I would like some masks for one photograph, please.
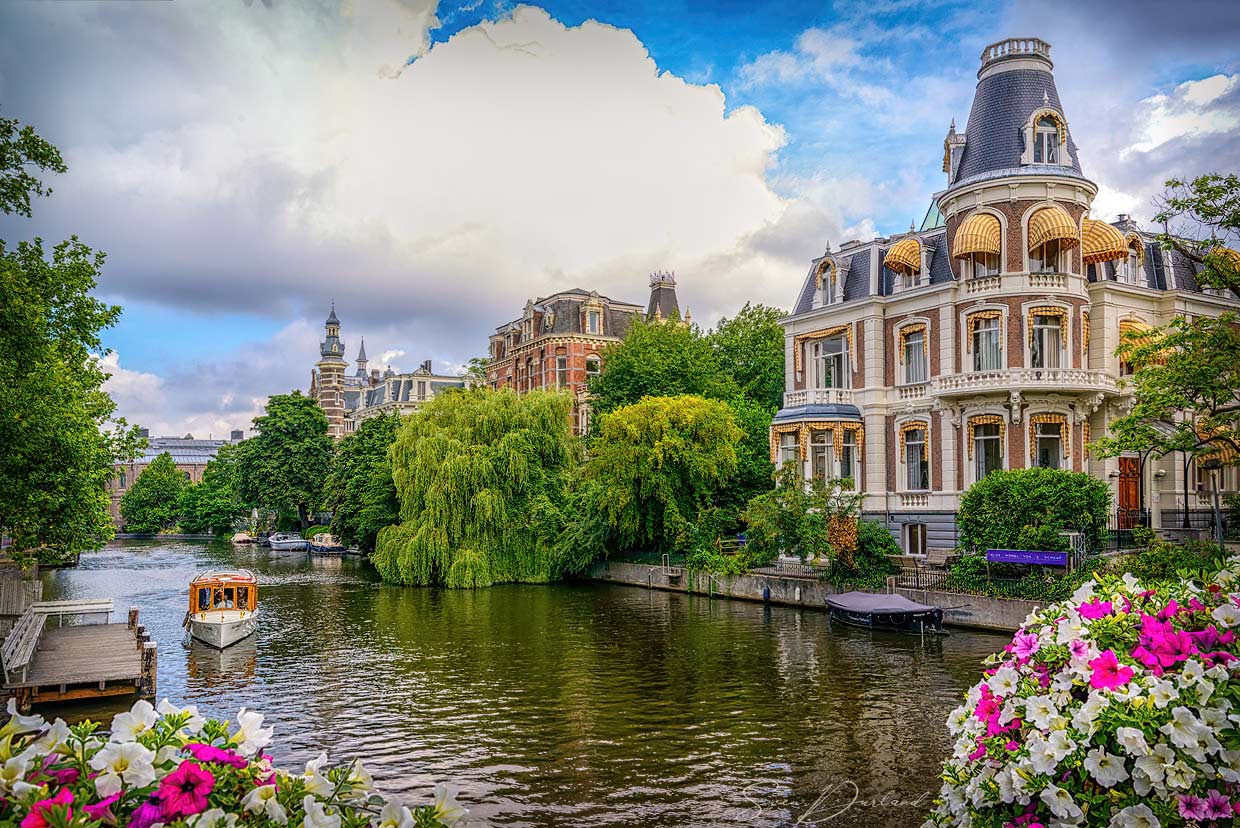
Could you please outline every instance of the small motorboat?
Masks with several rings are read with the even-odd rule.
[[[254,573],[248,570],[211,570],[201,573],[192,580],[189,587],[189,610],[185,616],[184,625],[192,637],[218,649],[223,649],[248,637],[256,631],[258,616],[257,600],[258,584]]]
[[[312,553],[321,554],[336,555],[343,554],[347,551],[345,546],[341,544],[329,533],[320,533],[314,535],[309,544],[309,548]]]
[[[946,635],[947,631],[943,629],[943,609],[917,603],[899,594],[853,592],[828,596],[826,600],[827,609],[831,617],[849,625],[870,629],[887,630],[917,634],[928,633]]]
[[[281,533],[272,534],[269,539],[270,548],[276,551],[302,551],[306,550],[308,546],[308,542],[296,533]]]

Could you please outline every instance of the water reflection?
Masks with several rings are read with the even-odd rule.
[[[362,755],[386,790],[420,796],[434,782],[450,778],[462,786],[476,813],[492,824],[518,826],[790,826],[831,789],[816,814],[820,825],[917,825],[926,807],[860,805],[822,822],[852,796],[851,781],[862,800],[914,799],[929,792],[948,742],[942,721],[976,674],[980,659],[1003,643],[998,637],[958,633],[945,640],[875,634],[829,625],[826,615],[613,586],[503,586],[475,592],[405,589],[382,585],[364,562],[216,545],[126,543],[83,558],[82,568],[46,574],[46,597],[112,596],[121,607],[136,603],[160,648],[159,692],[224,716],[243,705],[267,711],[278,732],[277,759],[291,765],[327,749],[338,755]],[[196,571],[211,566],[247,566],[260,574],[260,630],[253,640],[221,653],[181,644],[185,588]]]

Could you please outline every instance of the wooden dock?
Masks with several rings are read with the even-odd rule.
[[[17,699],[19,709],[26,710],[33,704],[125,695],[154,695],[158,649],[138,620],[138,608],[130,608],[126,623],[109,623],[114,603],[109,599],[100,600],[33,602],[9,632],[0,648],[0,658],[4,673],[4,696]]]

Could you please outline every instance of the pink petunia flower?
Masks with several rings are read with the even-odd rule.
[[[96,803],[83,806],[83,810],[91,819],[102,821],[111,817],[111,806],[120,799],[120,793],[118,792]]]
[[[1120,665],[1114,652],[1109,649],[1101,653],[1097,658],[1087,662],[1092,671],[1089,684],[1096,689],[1114,689],[1128,683],[1132,679],[1134,672],[1132,668],[1125,665]]]
[[[1111,614],[1113,610],[1113,604],[1110,602],[1103,602],[1095,598],[1089,602],[1082,604],[1078,607],[1079,614],[1084,618],[1091,620],[1095,620]]]
[[[1178,797],[1178,812],[1185,820],[1198,821],[1205,819],[1207,812],[1207,803],[1205,799],[1189,794],[1183,794]]]
[[[66,821],[72,817],[73,792],[68,788],[61,788],[54,797],[36,802],[31,808],[20,824],[22,828],[50,828],[46,816],[52,809],[63,807],[65,812]]]
[[[53,780],[60,785],[67,785],[76,782],[80,774],[77,768],[70,768],[56,769],[52,767],[55,763],[64,757],[56,755],[50,754],[44,758],[40,772],[43,775]]]
[[[1217,790],[1212,790],[1208,792],[1205,802],[1206,819],[1216,820],[1233,817],[1234,813],[1234,809],[1227,795]]]
[[[1032,633],[1019,633],[1013,638],[1012,645],[1014,654],[1019,658],[1026,659],[1036,653],[1040,647],[1040,642],[1038,636]]]
[[[163,820],[163,807],[157,796],[152,796],[135,810],[130,819],[129,828],[148,828],[152,825]]]
[[[162,806],[162,814],[165,822],[180,817],[188,817],[206,810],[208,803],[207,797],[214,788],[215,779],[213,774],[194,761],[185,761],[161,781],[157,794]]]
[[[202,743],[193,743],[185,745],[184,750],[189,753],[200,762],[228,765],[241,769],[248,767],[248,760],[233,751]]]

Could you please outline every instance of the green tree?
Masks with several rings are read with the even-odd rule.
[[[980,554],[989,549],[1028,549],[1031,544],[1043,549],[1066,550],[1065,540],[1058,534],[1062,531],[1082,531],[1090,548],[1099,548],[1110,511],[1111,493],[1106,483],[1087,474],[1056,469],[1031,468],[992,472],[972,485],[962,496],[957,518],[960,547],[967,553]]]
[[[244,516],[246,508],[238,496],[236,486],[236,470],[238,446],[224,445],[204,469],[202,480],[198,483],[187,486],[182,493],[180,502],[181,526],[186,532],[201,533],[228,534],[233,530],[238,520]]]
[[[310,512],[320,504],[333,453],[333,444],[328,432],[328,422],[317,402],[295,391],[289,394],[272,396],[267,401],[265,414],[252,420],[258,434],[238,445],[236,485],[243,503],[277,511],[295,513],[302,531],[310,525]]]
[[[778,320],[785,315],[780,309],[747,303],[735,317],[721,319],[717,327],[706,336],[717,355],[720,364],[733,378],[746,397],[773,410],[781,408],[785,381],[784,372],[784,330]]]
[[[565,524],[564,508],[568,485],[580,460],[580,447],[570,428],[571,398],[563,393],[537,392],[518,397],[513,391],[479,388],[435,397],[415,415],[403,419],[391,449],[392,472],[399,500],[401,524],[380,530],[372,560],[384,580],[398,583],[471,588],[502,582],[544,582],[557,578],[563,569],[552,546]]]
[[[1174,250],[1203,267],[1196,280],[1201,284],[1240,292],[1240,257],[1226,251],[1240,239],[1240,179],[1237,175],[1206,174],[1189,181],[1173,179],[1166,182],[1166,189],[1159,201],[1159,211],[1154,219],[1168,229],[1158,237],[1163,246]]]
[[[47,563],[70,559],[113,536],[106,485],[115,463],[132,458],[140,444],[136,431],[114,416],[115,404],[101,388],[108,377],[99,360],[106,353],[98,332],[116,323],[121,308],[104,304],[92,296],[105,257],[73,238],[46,251],[40,238],[11,247],[0,240],[0,413],[0,528],[12,538],[11,555],[21,560],[35,559]],[[19,127],[15,121],[0,118],[0,211],[30,216],[31,196],[51,193],[30,170],[64,171],[58,151],[27,127]]]
[[[612,546],[617,550],[648,549],[660,552],[683,549],[688,540],[687,529],[712,502],[737,468],[737,446],[743,436],[725,402],[684,395],[671,397],[649,397],[601,416],[599,437],[591,444],[593,456],[585,471],[591,502],[590,510],[606,516]]]
[[[378,531],[398,521],[399,504],[393,477],[389,450],[395,439],[400,420],[397,414],[368,418],[339,444],[324,491],[323,508],[332,511],[331,531],[343,544],[357,546],[366,552],[373,552]]]
[[[142,534],[155,533],[177,526],[180,514],[181,496],[189,484],[184,473],[177,469],[169,453],[164,452],[147,465],[124,495],[119,505],[125,531]]]
[[[31,217],[31,195],[46,196],[53,191],[30,171],[36,169],[49,172],[62,173],[67,171],[59,150],[36,133],[32,127],[20,125],[18,121],[0,117],[0,212]]]
[[[466,376],[484,384],[487,382],[487,370],[490,360],[488,357],[474,357],[470,359],[466,369]]]

